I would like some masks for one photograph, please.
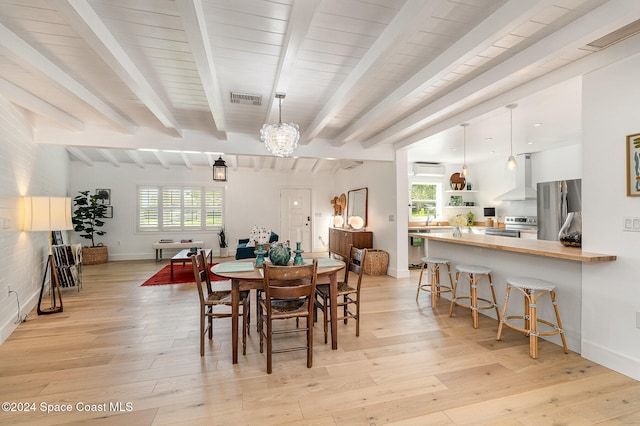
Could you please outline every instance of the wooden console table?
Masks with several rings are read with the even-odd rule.
[[[339,228],[329,228],[329,254],[336,254],[344,258],[348,258],[350,254],[348,251],[350,244],[359,249],[372,248],[372,231],[365,231],[351,230]]]

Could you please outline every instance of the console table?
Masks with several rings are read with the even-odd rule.
[[[348,251],[351,244],[353,247],[361,249],[373,247],[372,240],[372,231],[362,231],[337,228],[329,228],[329,254],[336,254],[344,258],[349,258],[350,254]]]

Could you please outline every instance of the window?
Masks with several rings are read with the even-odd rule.
[[[439,199],[440,189],[440,183],[413,183],[411,186],[411,219],[424,218],[428,216],[434,217],[439,216],[440,205],[441,203]]]
[[[139,186],[138,191],[138,231],[180,231],[213,229],[223,226],[223,214],[224,198],[223,189],[214,187],[178,186]]]

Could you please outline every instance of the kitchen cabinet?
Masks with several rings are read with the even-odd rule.
[[[372,231],[362,231],[334,228],[329,228],[329,254],[336,254],[345,258],[349,258],[349,246],[352,245],[357,248],[363,249],[364,248],[373,248],[372,241]]]

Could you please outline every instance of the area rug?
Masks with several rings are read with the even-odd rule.
[[[174,284],[194,283],[195,281],[192,264],[188,263],[184,266],[180,263],[174,265],[174,275],[173,279],[169,278],[171,274],[170,269],[170,264],[164,267],[150,278],[144,282],[141,286],[150,286]],[[220,277],[210,272],[211,281],[223,281],[228,279],[226,278]],[[211,266],[215,265],[214,262]]]

